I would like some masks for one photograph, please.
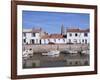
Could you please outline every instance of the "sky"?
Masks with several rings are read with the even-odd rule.
[[[69,13],[65,12],[67,13],[61,12],[52,12],[36,11],[29,11],[23,10],[22,15],[22,26],[24,29],[37,28],[41,28],[45,31],[51,34],[52,33],[61,33],[61,27],[62,25],[67,28],[76,28],[85,29],[89,28],[90,24],[90,22],[89,18],[90,18],[89,14],[83,13]]]

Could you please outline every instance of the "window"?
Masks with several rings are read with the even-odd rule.
[[[41,41],[40,39],[40,43],[41,45]]]
[[[85,38],[85,44],[87,44],[87,40]]]
[[[89,35],[86,33],[84,33],[84,36],[87,37]]]
[[[35,37],[35,33],[33,33],[32,36]]]
[[[75,34],[76,38],[78,35],[76,32]]]
[[[32,39],[31,42],[33,45],[35,43],[34,39]]]
[[[24,39],[24,43],[26,43],[26,39]]]
[[[84,44],[84,39],[82,41]]]
[[[71,32],[69,35],[70,36],[72,36]]]

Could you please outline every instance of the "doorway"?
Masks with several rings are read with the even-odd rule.
[[[31,42],[33,45],[35,43],[34,39],[32,39]]]

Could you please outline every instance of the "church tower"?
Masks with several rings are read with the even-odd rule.
[[[62,23],[61,30],[61,35],[65,34],[65,30],[63,25]]]

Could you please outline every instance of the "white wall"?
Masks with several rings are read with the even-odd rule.
[[[90,38],[89,40],[90,33],[86,33],[88,34],[88,36],[84,36],[84,33],[77,33],[77,38],[75,35],[76,33],[71,32],[67,32],[67,41],[68,43],[70,38],[71,42],[71,43],[75,43],[75,40],[77,40],[77,43],[85,43],[85,40],[87,40],[87,43],[90,43]],[[72,36],[70,36],[71,33]],[[81,41],[84,40],[84,42]]]
[[[61,39],[57,38],[56,39],[55,38],[51,38],[49,40],[48,39],[41,39],[41,44],[48,44],[49,42],[57,43],[57,44],[65,44],[67,39],[66,38],[61,38]],[[63,40],[63,39],[65,39]],[[65,41],[64,40],[65,40]]]
[[[0,80],[10,80],[10,76],[11,72],[10,74],[11,68],[10,70],[11,66],[11,61],[10,63],[11,59],[11,47],[10,49],[11,45],[11,40],[10,42],[11,38],[11,32],[10,34],[11,30],[11,23],[10,25],[11,21],[11,16],[10,11],[11,13],[10,8],[11,10],[10,4],[10,0],[0,0]],[[98,73],[99,73],[98,75],[92,75],[76,76],[71,76],[63,77],[47,78],[31,79],[30,80],[100,80],[100,79],[100,68]],[[69,3],[74,3],[72,2],[79,4],[94,4],[92,5],[96,4],[99,4],[99,14],[98,12],[99,16],[99,20],[97,21],[100,21],[100,0],[35,0],[38,1],[42,1],[55,2],[64,3],[62,2]],[[98,34],[100,34],[100,27],[97,28],[99,28],[98,30]],[[98,42],[99,40],[98,44],[100,44],[100,37],[97,39],[99,39]],[[98,68],[99,66],[100,67],[100,64],[100,62],[98,62]],[[97,54],[99,55],[97,56],[100,57],[100,55],[100,54]],[[100,58],[97,58],[99,59],[97,60],[100,61],[100,59]],[[100,46],[100,45],[97,46],[100,48]],[[100,50],[100,49],[99,50],[99,52],[97,52],[100,53]],[[100,24],[98,25],[99,27],[100,25]],[[30,79],[26,79],[28,80]]]
[[[35,33],[35,36],[32,36],[32,33],[29,32],[24,34],[26,34],[26,36],[23,36],[23,39],[26,39],[26,42],[23,44],[29,43],[27,44],[32,44],[32,40],[31,42],[32,38],[34,40],[34,44],[39,44],[40,42],[40,33]]]

